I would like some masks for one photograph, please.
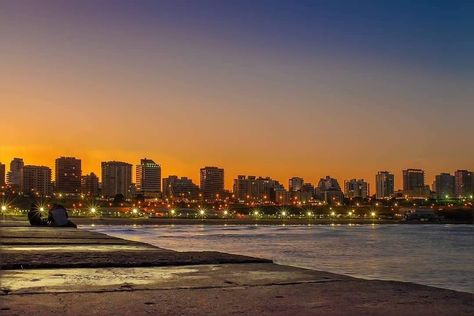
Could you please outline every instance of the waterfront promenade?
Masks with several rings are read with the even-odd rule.
[[[387,281],[371,281],[317,271],[278,265],[264,259],[214,252],[176,252],[132,241],[128,241],[98,233],[68,228],[38,228],[28,226],[24,221],[0,221],[0,288],[0,315],[50,315],[59,313],[69,315],[103,315],[148,314],[171,315],[179,314],[192,315],[223,315],[227,314],[264,315],[357,315],[474,315],[474,298],[472,294],[407,283]]]

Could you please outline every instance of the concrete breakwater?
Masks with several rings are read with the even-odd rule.
[[[238,313],[248,314],[297,315],[311,314],[338,315],[346,314],[393,315],[407,314],[426,315],[470,315],[474,314],[474,298],[471,294],[407,283],[387,281],[371,281],[318,271],[278,265],[265,259],[215,252],[177,252],[145,244],[112,237],[98,233],[67,228],[40,228],[27,226],[25,222],[2,222],[0,226],[0,315],[21,315],[25,314],[48,315],[59,313],[74,315],[142,314],[153,313],[164,315],[184,314],[193,315],[220,315]]]

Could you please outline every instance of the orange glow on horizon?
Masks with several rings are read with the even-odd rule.
[[[299,176],[314,184],[326,174],[337,178],[341,187],[345,179],[362,178],[369,182],[373,194],[375,173],[381,170],[392,171],[396,177],[396,187],[400,188],[402,168],[420,168],[426,170],[426,183],[430,185],[435,174],[462,169],[474,169],[472,82],[469,72],[456,72],[441,62],[439,68],[413,62],[417,60],[394,58],[391,47],[387,55],[364,49],[345,40],[346,31],[338,42],[293,41],[299,34],[282,32],[268,33],[267,24],[260,30],[252,26],[239,36],[229,36],[231,29],[223,28],[219,36],[210,31],[215,27],[195,28],[176,19],[161,18],[162,10],[144,12],[140,3],[129,4],[139,11],[96,10],[97,4],[79,2],[85,6],[79,14],[69,2],[48,5],[33,1],[25,5],[12,1],[9,10],[2,12],[0,63],[0,161],[8,166],[13,157],[22,157],[26,164],[53,166],[58,156],[74,156],[82,160],[84,173],[95,172],[100,178],[100,162],[111,160],[123,161],[136,165],[140,158],[147,157],[162,165],[162,175],[188,176],[198,183],[199,169],[206,165],[224,167],[226,188],[231,189],[233,179],[239,174],[273,177],[287,187],[289,177]],[[212,20],[223,26],[232,21],[213,15]],[[328,29],[325,38],[337,40]],[[151,14],[148,20],[137,18]],[[302,25],[298,19],[295,31]],[[384,40],[377,33],[375,40]]]

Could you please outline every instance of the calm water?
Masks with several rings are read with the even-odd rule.
[[[378,279],[406,281],[474,293],[474,225],[349,225],[333,226],[324,225],[308,226],[259,226],[171,225],[167,226],[83,226],[82,228],[101,232],[114,236],[143,242],[178,251],[201,250],[213,250],[269,258],[278,263],[332,272],[370,279]]]

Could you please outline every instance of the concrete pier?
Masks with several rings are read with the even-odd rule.
[[[142,315],[147,314],[170,315],[224,315],[231,314],[260,315],[431,315],[474,315],[474,296],[470,294],[408,283],[387,281],[371,281],[317,271],[278,265],[264,259],[214,252],[176,252],[132,241],[128,241],[98,233],[68,228],[35,228],[18,223],[4,223],[0,228],[0,315],[51,315],[59,313],[69,315]]]

